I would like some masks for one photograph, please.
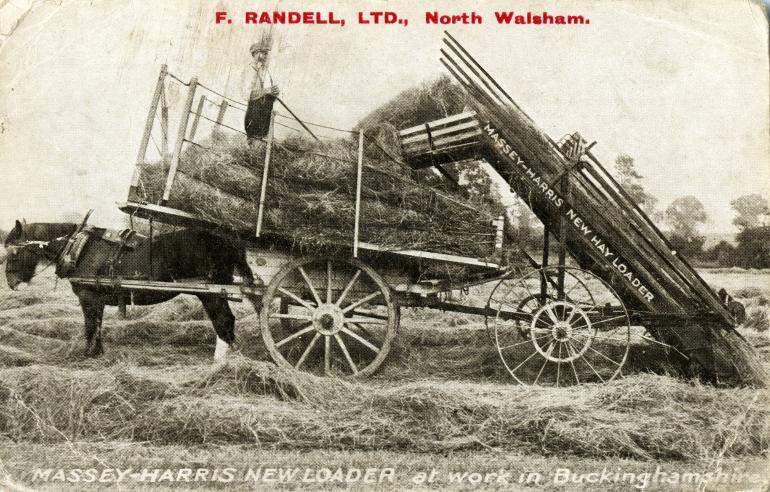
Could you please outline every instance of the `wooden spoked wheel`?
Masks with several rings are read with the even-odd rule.
[[[344,377],[365,377],[370,375],[382,364],[388,353],[399,324],[399,310],[388,286],[379,274],[369,266],[357,260],[341,260],[334,258],[306,258],[286,264],[270,282],[264,295],[260,318],[263,340],[272,358],[278,365],[298,369],[320,375],[332,375]]]
[[[629,350],[631,329],[629,316],[619,296],[608,284],[590,272],[570,267],[546,267],[516,279],[502,279],[495,287],[488,302],[487,326],[493,336],[493,341],[504,365],[513,378],[521,384],[563,386],[592,382],[608,382],[620,374]],[[545,298],[540,293],[543,278],[558,281],[559,275],[563,276],[563,288],[561,292],[549,284]]]

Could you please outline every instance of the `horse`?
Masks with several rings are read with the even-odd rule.
[[[90,227],[79,233],[81,226],[70,223],[41,223],[23,224],[17,220],[14,227],[5,239],[5,246],[8,251],[6,262],[6,281],[13,291],[21,284],[30,283],[40,262],[56,263],[58,277],[89,277],[139,279],[168,282],[194,278],[218,284],[232,284],[236,272],[242,277],[242,285],[249,287],[254,285],[254,277],[246,261],[245,247],[235,238],[225,238],[206,230],[186,229],[159,234],[151,238],[132,233],[120,235],[121,241],[106,241],[105,237],[114,238],[107,229]],[[79,301],[84,316],[85,356],[97,357],[104,352],[101,333],[103,315],[105,306],[125,305],[126,298],[136,305],[150,305],[167,301],[177,296],[180,292],[138,290],[133,292],[114,286],[88,286],[74,283],[72,288]],[[215,359],[224,359],[235,342],[235,318],[225,297],[215,294],[196,294],[213,325],[217,338]],[[73,267],[66,272],[62,267],[62,255],[78,234],[89,234]]]

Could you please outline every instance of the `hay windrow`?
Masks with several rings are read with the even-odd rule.
[[[87,371],[39,366],[3,370],[0,379],[0,433],[14,440],[53,442],[79,438],[146,441],[158,444],[242,443],[290,449],[397,450],[440,452],[451,450],[492,448],[516,452],[602,457],[617,456],[647,460],[664,459],[699,459],[721,453],[726,457],[762,454],[770,448],[768,394],[748,389],[719,390],[662,376],[639,375],[605,385],[588,385],[577,388],[528,388],[469,383],[420,381],[390,386],[354,383],[324,379],[244,359],[208,367],[179,368],[184,372],[172,377],[167,369],[160,371],[119,366],[109,370]]]
[[[409,171],[392,161],[367,156],[363,170],[360,224],[360,240],[395,249],[419,249],[479,258],[490,256],[495,236],[490,225],[493,215],[483,203],[421,185],[409,178]],[[264,229],[288,237],[296,244],[329,250],[352,244],[355,209],[356,175],[355,142],[343,140],[320,144],[295,139],[276,143],[272,150],[266,196]],[[191,212],[230,229],[253,231],[256,224],[266,145],[258,142],[250,146],[243,139],[218,137],[207,143],[211,150],[191,147],[183,153],[169,202],[170,206]],[[141,189],[147,201],[155,202],[160,198],[165,182],[166,169],[162,163],[147,163],[141,167]]]

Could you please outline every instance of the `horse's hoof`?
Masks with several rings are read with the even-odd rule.
[[[231,345],[226,342],[218,337],[217,336],[214,357],[214,361],[222,361],[227,359],[231,350]]]
[[[85,350],[85,357],[91,358],[95,358],[101,356],[104,352],[103,348],[100,344],[91,346],[87,346]]]
[[[240,349],[236,348],[235,347],[228,355],[228,360],[233,361],[237,361],[244,360],[247,358],[246,357]]]

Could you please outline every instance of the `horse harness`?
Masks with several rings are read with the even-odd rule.
[[[123,254],[127,251],[135,249],[145,238],[132,229],[112,230],[86,226],[69,237],[68,241],[62,250],[57,262],[57,275],[64,277],[72,276],[76,271],[80,258],[88,245],[100,240],[114,245],[112,254],[105,262],[108,268],[110,277],[114,276],[114,268]]]
[[[97,241],[104,241],[114,245],[112,254],[104,261],[108,268],[110,277],[114,276],[114,266],[125,252],[135,249],[145,238],[132,229],[114,230],[85,226],[67,236],[61,236],[49,241],[28,240],[21,243],[16,247],[38,246],[41,254],[56,265],[56,275],[63,278],[71,276],[76,273],[77,266],[87,246]],[[58,254],[52,255],[47,248],[51,243],[56,243],[66,239],[66,243]]]

